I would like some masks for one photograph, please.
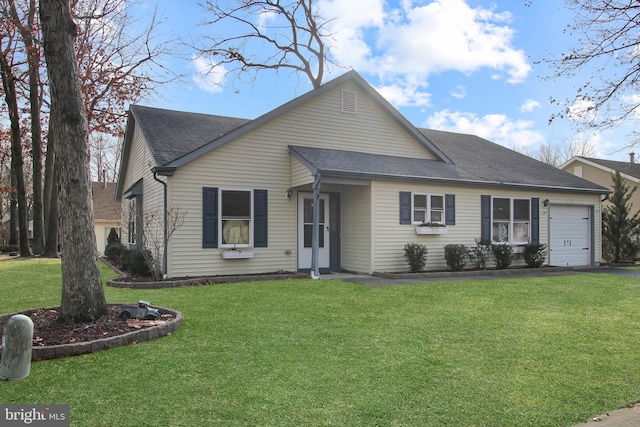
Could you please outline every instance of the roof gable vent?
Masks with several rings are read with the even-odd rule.
[[[342,90],[341,93],[341,111],[344,113],[348,113],[355,114],[357,111],[356,92],[352,91]]]

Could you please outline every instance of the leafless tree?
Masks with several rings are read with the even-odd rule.
[[[604,128],[615,126],[629,119],[636,119],[640,111],[640,99],[637,95],[640,91],[640,39],[637,35],[640,30],[640,2],[629,0],[565,0],[566,5],[576,14],[566,32],[576,39],[575,44],[559,58],[551,60],[556,70],[556,78],[561,76],[584,79],[573,99],[566,102],[553,100],[563,105],[561,112],[553,116],[551,121],[558,117],[580,117],[589,127]],[[634,143],[639,142],[636,135]],[[588,74],[585,78],[583,72]]]
[[[74,46],[77,29],[72,17],[68,0],[40,0],[40,15],[42,26],[44,51],[48,71],[51,97],[51,118],[50,131],[56,142],[56,169],[58,177],[59,207],[64,214],[60,216],[61,234],[62,296],[59,318],[61,322],[92,321],[108,313],[98,265],[89,172],[88,128]]]
[[[573,157],[578,156],[589,157],[595,152],[595,148],[594,144],[587,140],[579,139],[566,140],[563,144],[544,144],[537,150],[515,150],[551,166],[558,167]]]
[[[5,101],[8,113],[10,125],[11,153],[11,191],[12,203],[11,210],[10,243],[15,244],[14,238],[16,219],[19,231],[18,235],[21,255],[26,256],[31,255],[28,239],[28,217],[22,153],[22,134],[17,93],[16,89],[18,78],[16,74],[17,40],[17,32],[15,26],[4,13],[0,30],[0,72]]]
[[[195,46],[201,56],[211,61],[211,72],[218,71],[224,76],[231,75],[239,77],[243,74],[252,73],[254,79],[258,72],[268,70],[301,73],[306,76],[315,88],[321,85],[325,69],[330,62],[326,44],[330,34],[325,26],[329,23],[317,14],[313,0],[233,0],[222,5],[216,0],[207,0],[202,6],[212,18],[204,22],[215,35],[204,37],[207,46]],[[238,33],[228,32],[238,28]]]
[[[32,184],[31,200],[33,225],[32,230],[33,252],[39,255],[44,249],[44,228],[42,155],[43,157],[42,121],[41,114],[43,93],[42,80],[40,75],[41,63],[41,51],[39,39],[40,31],[37,15],[36,0],[30,0],[21,2],[17,5],[15,0],[7,0],[3,5],[4,13],[9,16],[12,22],[20,34],[26,58],[27,68],[28,92],[31,134]]]

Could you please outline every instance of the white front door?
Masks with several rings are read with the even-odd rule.
[[[298,193],[298,269],[311,269],[312,249],[313,215],[313,193]],[[319,268],[329,268],[330,259],[329,254],[329,194],[319,194],[319,249],[318,256]]]

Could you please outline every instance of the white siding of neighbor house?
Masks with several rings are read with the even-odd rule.
[[[451,243],[464,244],[468,246],[474,246],[474,238],[480,238],[481,228],[480,210],[481,206],[481,195],[490,195],[494,197],[540,198],[540,242],[548,245],[549,241],[548,235],[549,225],[548,210],[543,207],[543,201],[548,198],[551,203],[594,206],[595,245],[594,252],[595,261],[599,263],[601,255],[601,228],[599,195],[591,195],[506,189],[471,187],[459,187],[440,185],[375,181],[372,186],[374,212],[373,217],[373,243],[374,251],[373,271],[384,272],[402,272],[409,271],[408,265],[403,258],[403,248],[406,243],[418,243],[427,245],[428,251],[426,270],[439,270],[447,268],[444,258],[444,246]],[[399,225],[399,195],[400,191],[440,194],[455,194],[456,225],[447,226],[447,235],[416,235],[414,225]]]
[[[342,227],[341,231],[342,253],[342,269],[354,272],[370,272],[372,265],[372,237],[371,218],[372,214],[371,195],[371,187],[367,186],[344,186],[342,194]]]
[[[102,256],[106,247],[107,242],[107,238],[111,228],[122,228],[121,222],[110,221],[96,220],[95,223],[95,230],[97,246],[98,253]]]
[[[170,204],[181,206],[187,213],[182,227],[174,233],[170,241],[169,277],[271,272],[280,270],[293,271],[297,270],[297,217],[295,192],[289,201],[285,196],[287,189],[310,182],[310,174],[299,161],[290,158],[288,145],[295,145],[350,150],[381,154],[426,158],[434,158],[431,154],[353,84],[348,82],[347,89],[357,91],[358,114],[341,113],[341,87],[329,91],[222,146],[179,168],[170,181]],[[268,189],[268,248],[254,248],[254,259],[222,259],[220,248],[202,248],[202,187],[242,189]],[[364,252],[348,262],[359,266],[371,263],[363,260]],[[353,240],[361,248],[369,238]],[[349,203],[343,197],[343,214]]]

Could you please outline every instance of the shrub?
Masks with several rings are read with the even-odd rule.
[[[120,265],[122,269],[126,271],[133,276],[150,276],[151,274],[150,270],[146,262],[144,253],[139,249],[135,249],[131,250],[127,249],[123,249],[121,254],[120,261]],[[149,252],[148,250],[145,251]]]
[[[114,243],[121,243],[120,237],[118,235],[116,229],[112,227],[108,235],[107,240],[107,246],[111,245]]]
[[[461,271],[465,267],[469,254],[469,250],[465,245],[461,244],[449,244],[444,247],[444,254],[447,266],[454,271]]]
[[[5,245],[1,247],[1,252],[19,252],[20,250],[20,249],[19,245]]]
[[[528,267],[534,268],[538,268],[542,266],[545,262],[547,253],[546,249],[546,245],[538,243],[539,244],[526,244],[524,247],[524,260]]]
[[[508,244],[491,244],[491,250],[495,261],[495,265],[497,269],[502,269],[506,268],[511,264],[513,256],[513,251],[512,247]]]
[[[407,243],[404,247],[404,257],[405,261],[409,264],[411,272],[418,272],[423,271],[426,264],[428,250],[426,246],[421,244],[415,243]]]
[[[475,265],[475,268],[484,270],[486,268],[486,264],[489,260],[491,256],[491,245],[490,241],[486,240],[478,239],[474,239],[475,246],[471,248],[469,252],[469,256],[472,260]]]
[[[119,241],[108,244],[104,253],[108,260],[112,262],[120,262],[122,251],[126,248]]]

